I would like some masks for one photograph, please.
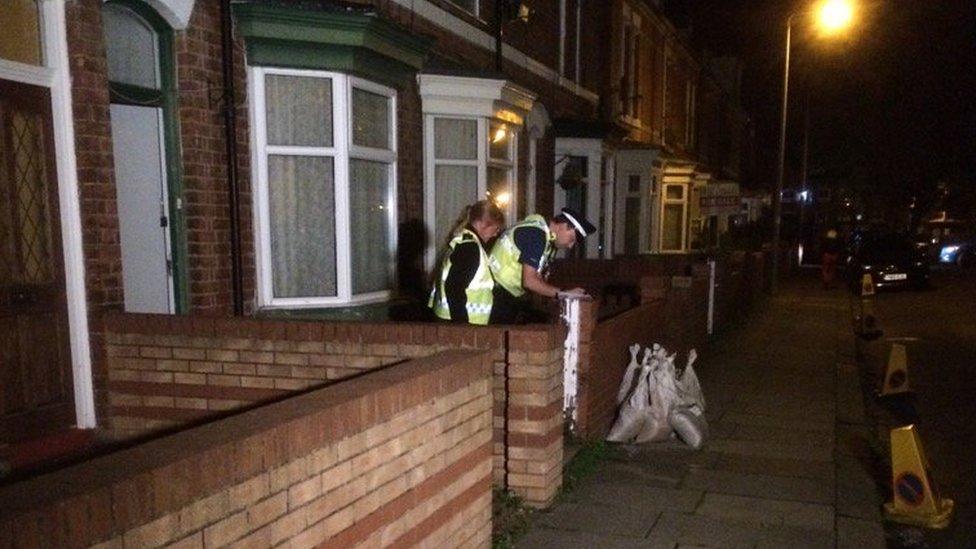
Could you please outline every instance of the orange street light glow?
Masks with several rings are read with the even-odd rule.
[[[825,0],[819,7],[817,16],[818,26],[824,31],[829,34],[840,32],[849,27],[852,23],[854,16],[854,8],[852,4],[849,0]]]

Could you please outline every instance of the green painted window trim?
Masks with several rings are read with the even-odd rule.
[[[248,64],[255,66],[269,66],[336,71],[363,77],[369,80],[400,88],[410,80],[423,65],[433,41],[427,38],[414,35],[407,30],[378,16],[358,13],[324,12],[279,6],[240,3],[232,5],[238,32],[245,40]]]
[[[109,81],[111,102],[118,104],[153,106],[163,109],[163,129],[169,208],[169,222],[175,314],[185,314],[189,312],[188,263],[188,249],[185,210],[182,206],[183,182],[183,171],[181,153],[180,124],[178,110],[178,97],[174,48],[174,32],[167,22],[153,9],[140,0],[107,0],[105,4],[119,5],[133,12],[150,26],[157,33],[160,67],[160,90]]]

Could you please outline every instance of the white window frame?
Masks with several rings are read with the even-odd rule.
[[[427,219],[427,229],[433,240],[437,234],[436,219],[436,167],[440,165],[477,167],[477,195],[475,200],[487,198],[488,186],[488,168],[498,168],[508,170],[510,199],[508,205],[502,209],[509,224],[513,223],[518,207],[519,183],[517,179],[519,161],[518,154],[518,127],[499,119],[478,116],[442,114],[424,115],[424,173],[425,219]],[[435,119],[458,120],[473,120],[477,122],[477,134],[478,146],[477,159],[436,159]],[[509,134],[509,160],[490,157],[490,127],[493,122],[504,125]],[[428,247],[427,260],[428,268],[432,267],[438,249],[444,242],[431,242]]]
[[[688,225],[688,217],[689,213],[688,208],[690,189],[690,185],[683,183],[668,183],[661,183],[660,198],[660,208],[658,238],[658,248],[661,253],[683,253],[687,251]],[[664,228],[666,208],[669,205],[682,205],[681,232],[681,241],[680,248],[664,248]],[[682,191],[682,198],[678,199],[668,198],[667,190],[671,187],[679,187]]]
[[[276,308],[336,307],[385,301],[391,298],[395,284],[395,250],[397,235],[396,213],[397,161],[396,91],[385,86],[341,73],[328,71],[249,66],[247,70],[252,127],[252,153],[255,249],[257,269],[257,295],[259,308]],[[273,275],[271,259],[270,203],[268,193],[268,158],[272,155],[333,157],[334,183],[336,296],[304,297],[274,297]],[[391,286],[388,290],[353,295],[352,290],[352,252],[350,204],[350,161],[355,159],[380,162],[389,164],[388,217],[389,235],[388,264]],[[330,79],[332,83],[333,135],[332,147],[267,145],[265,81],[266,75],[278,75]],[[389,119],[390,150],[354,145],[352,141],[352,93],[355,88],[385,96],[390,99]]]
[[[506,211],[509,223],[515,221],[512,217],[518,210],[518,197],[521,184],[518,179],[519,159],[518,135],[524,128],[528,114],[532,111],[536,97],[532,92],[506,80],[427,74],[419,74],[418,79],[424,123],[424,219],[429,238],[425,259],[428,270],[433,268],[438,248],[442,243],[434,242],[436,209],[435,204],[434,157],[434,118],[457,119],[475,119],[479,121],[479,195],[483,197],[487,189],[487,173],[489,158],[489,121],[497,121],[505,124],[510,134],[511,144],[511,200]]]
[[[483,141],[486,152],[486,189],[480,194],[488,199],[487,178],[487,172],[489,168],[501,169],[507,171],[510,197],[508,205],[501,208],[505,214],[507,220],[511,221],[518,210],[518,200],[519,186],[517,181],[518,159],[518,140],[519,128],[513,127],[503,121],[488,119],[487,126],[489,134],[487,139]],[[508,134],[508,159],[492,157],[490,140],[493,136],[491,134],[491,126],[493,122],[500,124]]]

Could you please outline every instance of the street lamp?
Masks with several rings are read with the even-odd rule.
[[[772,262],[770,276],[770,290],[774,295],[777,290],[780,253],[780,241],[782,210],[782,199],[784,172],[788,102],[791,38],[794,18],[798,15],[813,15],[817,26],[826,37],[838,34],[850,27],[854,18],[854,6],[850,0],[824,0],[814,7],[813,13],[791,13],[787,19],[786,26],[785,58],[777,171],[776,189],[773,198],[773,217]]]

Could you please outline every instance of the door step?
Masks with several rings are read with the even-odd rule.
[[[79,457],[94,447],[96,442],[93,430],[73,429],[67,429],[38,437],[19,441],[0,444],[0,479],[12,473],[45,468],[63,460]]]

